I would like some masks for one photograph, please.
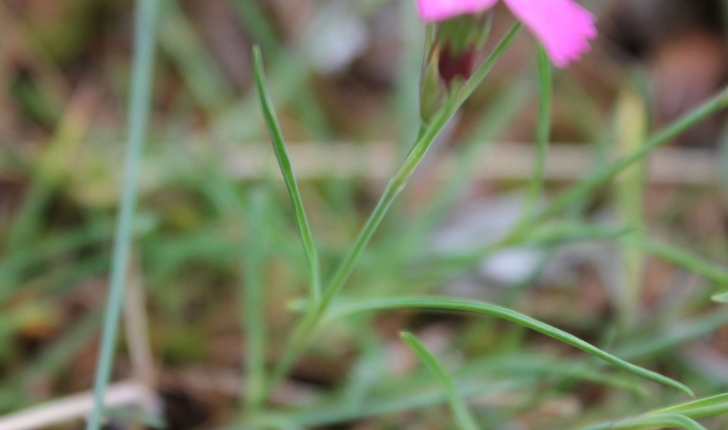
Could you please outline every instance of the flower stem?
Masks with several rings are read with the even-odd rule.
[[[434,141],[451,118],[488,74],[495,64],[511,45],[521,28],[521,24],[516,24],[503,38],[490,55],[476,71],[463,89],[452,97],[426,127],[422,129],[415,144],[403,164],[388,184],[379,202],[357,238],[351,250],[337,271],[326,289],[320,302],[311,306],[293,333],[283,356],[277,365],[270,380],[268,394],[279,384],[299,357],[308,342],[317,329],[323,315],[352,272],[357,261],[376,230],[394,202],[404,189],[408,181],[424,157]]]
[[[281,361],[277,364],[271,383],[272,388],[278,384],[292,366],[316,328],[321,318],[350,275],[358,259],[379,225],[396,199],[406,186],[408,181],[423,158],[439,133],[453,114],[452,109],[446,109],[436,116],[432,124],[424,131],[401,167],[389,183],[376,207],[360,233],[348,255],[342,263],[323,294],[322,300],[317,304],[311,306],[295,331]]]

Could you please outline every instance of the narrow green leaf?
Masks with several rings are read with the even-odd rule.
[[[309,84],[309,80],[311,73],[311,65],[305,49],[292,53],[286,46],[285,41],[278,35],[271,19],[262,6],[255,1],[245,0],[227,0],[236,11],[239,20],[251,38],[267,55],[272,71],[268,80],[272,99],[282,103],[290,102],[291,106],[299,114],[306,131],[310,133],[310,138],[322,141],[329,141],[332,135],[324,110]],[[301,32],[307,39],[299,41],[299,46],[309,46],[308,41],[326,31],[325,26],[317,26],[313,25]],[[288,90],[275,92],[283,85]],[[238,120],[239,116],[234,114],[233,121]],[[281,92],[286,93],[286,97],[280,97]],[[332,188],[331,184],[324,184],[325,187]],[[253,129],[257,129],[257,124],[252,124]],[[349,202],[338,196],[344,203]],[[250,103],[245,103],[247,108]]]
[[[686,416],[693,419],[698,419],[716,416],[728,413],[728,393],[717,395],[674,406],[661,409],[649,413],[646,415],[678,414]]]
[[[433,297],[404,297],[364,301],[334,308],[325,317],[325,322],[350,314],[368,311],[414,308],[436,310],[449,310],[478,313],[493,316],[507,320],[539,332],[577,348],[592,355],[625,371],[649,380],[678,389],[689,395],[694,396],[692,390],[682,383],[625,361],[602,350],[570,334],[512,310],[488,303],[457,299]]]
[[[622,420],[602,423],[582,429],[587,430],[628,429],[645,429],[662,428],[668,426],[672,427],[677,426],[688,429],[702,429],[704,428],[692,420],[717,416],[728,413],[728,393],[693,401],[686,403],[657,410],[647,413],[639,417]]]
[[[649,412],[639,417],[618,421],[606,422],[587,427],[581,430],[633,429],[651,429],[668,427],[678,427],[688,429],[703,429],[704,427],[692,420],[704,418],[709,418],[728,413],[728,394],[720,394],[718,395]]]
[[[258,46],[253,48],[253,56],[255,83],[261,106],[281,172],[284,178],[292,204],[295,220],[309,265],[311,296],[316,304],[321,300],[321,293],[318,256],[305,212],[302,200],[286,148],[282,132],[270,97],[265,84],[262,54]]]
[[[456,420],[459,424],[460,428],[464,430],[478,430],[478,426],[474,418],[457,390],[453,381],[447,372],[435,356],[430,353],[427,349],[416,337],[409,333],[403,332],[400,337],[407,343],[419,359],[433,374],[438,380],[444,389]]]
[[[692,419],[682,415],[676,414],[663,414],[665,415],[647,416],[639,417],[620,421],[604,423],[580,429],[583,430],[644,430],[669,428],[681,428],[689,430],[706,430],[704,427]]]

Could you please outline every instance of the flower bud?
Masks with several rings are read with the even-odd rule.
[[[423,122],[427,123],[438,111],[460,83],[467,82],[471,76],[476,64],[476,55],[486,42],[490,31],[490,14],[481,13],[474,15],[462,15],[436,24],[434,40],[425,60],[422,76],[420,92],[421,115]]]

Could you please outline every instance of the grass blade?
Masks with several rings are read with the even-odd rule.
[[[617,422],[610,422],[584,428],[581,430],[642,430],[670,428],[681,428],[689,430],[707,430],[703,426],[690,418],[677,414],[666,414],[662,415],[641,417],[629,419]]]
[[[636,418],[629,419],[619,422],[610,422],[602,423],[582,429],[587,430],[628,429],[639,429],[662,428],[666,426],[676,426],[688,429],[701,429],[705,428],[692,420],[717,416],[728,413],[728,393],[727,393],[653,411]]]
[[[478,430],[479,428],[474,418],[468,409],[450,376],[435,356],[431,354],[423,344],[413,335],[405,332],[400,335],[402,339],[413,351],[418,358],[434,375],[438,380],[444,389],[456,420],[459,424],[460,428],[464,430]]]
[[[264,117],[268,128],[275,153],[290,196],[296,223],[308,262],[310,271],[311,295],[316,304],[321,300],[321,293],[318,256],[295,177],[286,148],[282,132],[270,97],[265,84],[262,55],[259,47],[255,46],[253,52],[253,62],[255,78],[255,83]]]
[[[404,297],[387,299],[364,301],[334,308],[326,315],[325,320],[330,321],[337,318],[359,312],[398,309],[413,309],[448,310],[477,313],[497,317],[510,321],[546,335],[586,352],[622,370],[641,377],[682,391],[690,396],[694,396],[692,390],[682,383],[625,361],[598,348],[570,334],[534,319],[506,308],[488,303],[457,299],[434,297]]]
[[[716,416],[728,413],[728,393],[726,393],[670,407],[665,408],[648,413],[647,415],[672,414],[679,414],[694,419],[698,419]]]
[[[136,20],[131,97],[129,111],[129,133],[125,158],[124,182],[121,199],[119,218],[116,231],[106,310],[99,356],[94,385],[94,409],[86,425],[86,430],[98,430],[102,420],[104,394],[110,380],[123,298],[127,268],[131,244],[133,221],[137,196],[138,175],[148,124],[151,101],[153,64],[154,60],[156,23],[159,4],[157,0],[137,0],[136,5]]]

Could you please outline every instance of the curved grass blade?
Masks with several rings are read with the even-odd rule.
[[[707,429],[692,419],[682,415],[676,414],[665,414],[663,415],[649,416],[639,417],[617,422],[611,422],[603,423],[580,429],[583,430],[642,430],[671,428],[681,428],[689,430],[705,430]]]
[[[410,347],[421,362],[430,370],[443,386],[455,418],[462,430],[478,430],[479,427],[459,393],[451,377],[437,359],[416,337],[409,333],[405,332],[400,334],[402,339]]]
[[[260,103],[270,135],[274,150],[280,169],[285,181],[292,204],[295,220],[308,262],[310,271],[311,295],[316,304],[321,300],[321,292],[318,256],[305,212],[302,200],[295,177],[286,148],[282,132],[270,97],[265,84],[262,55],[259,47],[255,46],[253,50],[253,62],[256,88],[259,96]]]
[[[728,413],[728,393],[726,393],[674,406],[661,409],[651,412],[645,415],[678,414],[694,419],[698,419],[711,417]]]
[[[672,387],[694,397],[692,390],[682,383],[625,361],[602,350],[568,333],[509,309],[488,303],[457,299],[429,297],[404,297],[387,299],[364,301],[332,309],[324,318],[329,321],[350,314],[368,311],[415,308],[420,309],[461,311],[488,315],[504,319],[534,330],[586,352],[627,372],[664,385]]]
[[[653,426],[658,424],[665,426],[678,426],[688,429],[702,429],[704,428],[692,420],[717,416],[728,413],[728,393],[726,393],[653,411],[636,418],[626,420],[618,423],[614,422],[602,423],[582,429],[583,430],[629,429],[663,428]],[[665,421],[665,417],[670,417],[671,422]],[[683,417],[676,420],[675,417]]]

